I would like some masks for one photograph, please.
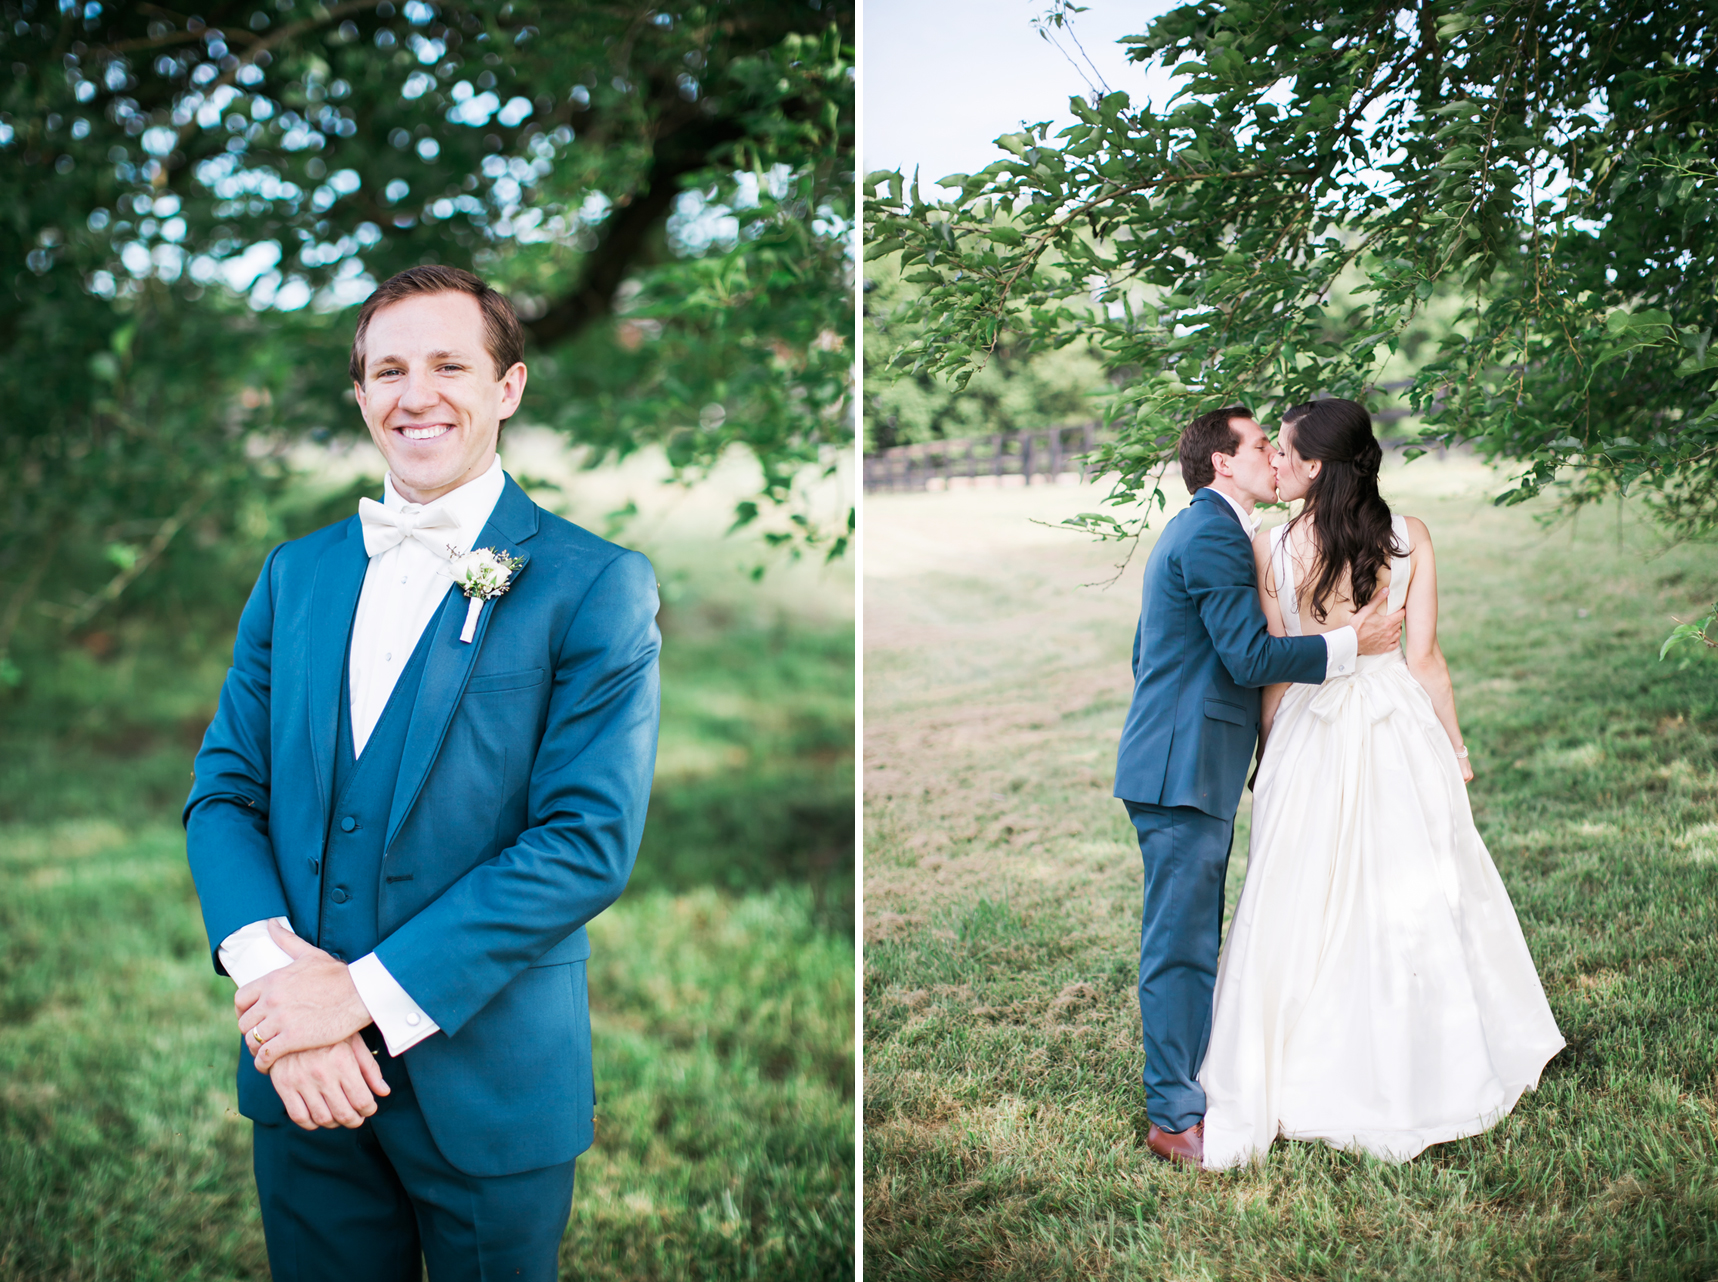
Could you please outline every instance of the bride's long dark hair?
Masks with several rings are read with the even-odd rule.
[[[1395,547],[1390,509],[1380,495],[1377,482],[1383,455],[1366,408],[1350,400],[1333,398],[1297,404],[1283,413],[1283,427],[1292,429],[1291,446],[1301,458],[1323,464],[1307,491],[1302,511],[1291,520],[1289,528],[1311,518],[1317,530],[1311,584],[1297,592],[1300,601],[1310,604],[1314,619],[1323,624],[1347,573],[1356,610],[1366,605],[1376,593],[1378,574],[1392,556],[1406,551]]]

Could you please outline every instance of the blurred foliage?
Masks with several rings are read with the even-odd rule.
[[[156,5],[0,0],[0,260],[7,270],[0,336],[0,686],[21,679],[10,642],[21,623],[45,614],[62,634],[78,635],[180,561],[191,575],[228,539],[250,548],[276,532],[287,441],[363,430],[344,378],[353,306],[387,274],[426,260],[469,267],[510,293],[528,326],[532,375],[524,416],[562,428],[597,460],[659,442],[682,474],[695,477],[735,444],[763,464],[762,501],[793,503],[793,477],[850,440],[853,7],[844,0],[719,0],[674,11],[492,0],[458,4],[274,0],[211,4],[193,18]],[[798,543],[845,548],[845,533],[800,520]]]
[[[958,195],[928,202],[896,171],[867,175],[867,258],[898,254],[921,295],[906,317],[924,327],[893,359],[964,387],[1002,344],[1039,350],[1086,342],[1124,379],[1108,409],[1117,433],[1099,461],[1119,476],[1114,503],[1152,495],[1184,422],[1201,410],[1240,399],[1265,411],[1321,393],[1371,399],[1378,372],[1439,290],[1453,291],[1461,307],[1408,390],[1428,443],[1470,442],[1486,457],[1519,465],[1507,502],[1553,488],[1575,504],[1639,488],[1678,536],[1718,529],[1718,350],[1711,347],[1718,276],[1718,175],[1711,146],[1711,103],[1718,88],[1718,35],[1702,2],[1429,0],[1416,6],[1205,0],[1177,8],[1126,40],[1132,59],[1171,67],[1181,91],[1162,111],[1134,109],[1124,92],[1072,100],[1066,129],[1044,121],[996,140],[1009,154],[980,173],[940,179]],[[1082,521],[1100,534],[1132,534],[1142,523],[1098,514]],[[1079,8],[1059,0],[1046,22],[1064,25]]]
[[[852,930],[854,871],[854,648],[851,622],[792,617],[754,600],[744,577],[673,546],[651,551],[663,583],[663,714],[657,769],[645,834],[631,886],[675,892],[702,885],[742,893],[790,882],[809,886],[823,926],[841,934]],[[147,818],[174,822],[190,783],[190,762],[215,708],[241,607],[268,546],[320,527],[352,511],[355,491],[316,489],[299,482],[287,486],[250,543],[216,540],[199,559],[178,558],[138,585],[133,609],[64,645],[49,628],[21,631],[16,660],[32,677],[0,702],[0,823],[48,824],[72,817],[132,824]]]
[[[890,256],[867,265],[863,288],[865,334],[863,399],[867,450],[938,439],[960,439],[1090,422],[1102,411],[1097,399],[1108,390],[1102,365],[1093,354],[1076,347],[1045,351],[1015,350],[1004,342],[997,347],[984,367],[958,392],[926,370],[898,371],[891,369],[898,352],[923,335],[924,323],[908,319],[924,290],[903,280],[898,256]]]

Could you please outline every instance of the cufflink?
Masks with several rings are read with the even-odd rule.
[[[406,1015],[406,1023],[411,1026],[417,1026],[421,1021],[420,1015],[416,1011],[410,1012]]]

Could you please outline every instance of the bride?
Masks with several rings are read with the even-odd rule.
[[[1280,499],[1306,502],[1289,524],[1258,535],[1255,548],[1262,605],[1274,636],[1330,632],[1380,593],[1392,612],[1406,602],[1406,652],[1361,657],[1354,674],[1317,685],[1276,685],[1264,691],[1249,861],[1244,890],[1220,958],[1210,1042],[1198,1079],[1206,1094],[1204,1166],[1219,1169],[1262,1157],[1278,1134],[1406,1161],[1428,1146],[1483,1132],[1507,1114],[1563,1045],[1506,890],[1474,825],[1464,785],[1474,776],[1457,721],[1450,677],[1436,637],[1437,593],[1433,545],[1421,520],[1391,514],[1376,487],[1382,453],[1363,406],[1332,398],[1295,406],[1285,414],[1275,461]]]

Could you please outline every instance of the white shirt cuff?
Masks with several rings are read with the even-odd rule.
[[[415,1002],[397,982],[373,952],[349,964],[348,970],[361,999],[385,1041],[390,1055],[396,1057],[439,1030],[439,1026]]]
[[[1327,664],[1325,680],[1350,675],[1355,671],[1358,654],[1358,638],[1353,626],[1344,626],[1323,635],[1327,645]]]
[[[270,920],[289,931],[291,927],[287,917],[277,917],[251,923],[232,933],[219,946],[218,955],[222,965],[238,987],[244,987],[273,971],[291,964],[292,958],[273,941],[267,930]]]

